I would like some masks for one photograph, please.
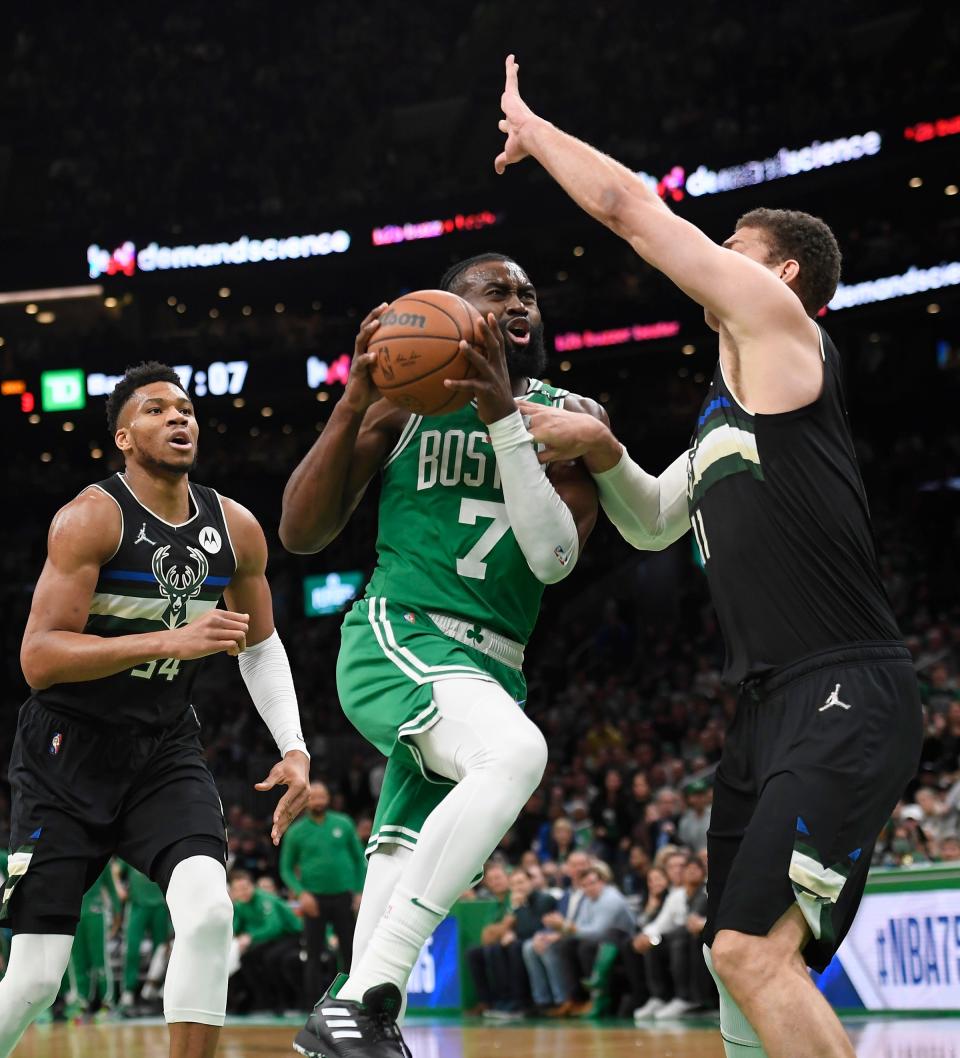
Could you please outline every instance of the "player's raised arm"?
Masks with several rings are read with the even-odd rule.
[[[534,441],[544,446],[539,456],[541,462],[556,464],[580,458],[592,475],[598,491],[600,505],[612,523],[628,543],[640,550],[662,550],[684,535],[690,526],[687,496],[687,451],[678,457],[660,476],[654,477],[637,465],[611,431],[609,424],[599,418],[573,410],[549,408],[522,400],[519,405]]]
[[[759,411],[779,411],[784,400],[793,406],[816,397],[821,383],[817,331],[799,299],[789,286],[800,270],[796,260],[779,261],[775,272],[763,258],[762,248],[740,252],[716,244],[692,224],[675,215],[637,175],[612,158],[565,133],[531,111],[518,92],[518,66],[511,55],[506,63],[506,84],[501,103],[505,115],[499,126],[508,138],[495,164],[498,172],[529,155],[537,159],[573,199],[587,212],[630,243],[640,256],[671,279],[706,310],[709,322],[728,331],[745,360],[764,358],[767,366],[754,381]],[[771,335],[776,335],[776,344],[763,344]]]
[[[279,535],[285,548],[294,553],[316,553],[333,541],[344,527],[398,435],[407,416],[399,409],[381,400],[369,375],[377,356],[367,348],[379,325],[379,316],[387,305],[383,304],[371,311],[364,320],[357,336],[350,375],[343,395],[335,406],[327,423],[314,445],[293,472],[284,490]]]
[[[288,787],[274,810],[272,836],[275,846],[287,828],[306,806],[309,781],[309,758],[303,737],[296,693],[286,651],[274,626],[272,598],[266,575],[268,549],[262,529],[255,517],[240,504],[225,498],[223,502],[224,513],[237,559],[237,568],[223,594],[228,606],[244,610],[251,615],[247,649],[239,656],[240,671],[255,706],[274,739],[282,758],[256,788],[263,792],[280,785]]]
[[[213,609],[198,620],[174,630],[108,637],[84,633],[101,566],[115,554],[121,538],[121,515],[115,502],[99,491],[90,488],[57,512],[49,530],[47,560],[34,592],[32,604],[21,647],[21,665],[28,684],[35,689],[44,689],[58,683],[97,680],[159,658],[192,659],[227,650],[236,652],[244,646],[248,623],[247,615]]]

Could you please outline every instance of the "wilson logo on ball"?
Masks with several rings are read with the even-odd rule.
[[[426,316],[412,313],[398,313],[394,310],[389,310],[380,317],[381,326],[397,325],[398,326],[415,327],[420,329],[424,329],[426,325]]]

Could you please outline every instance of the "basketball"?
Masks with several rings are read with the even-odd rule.
[[[377,355],[377,362],[371,373],[374,383],[385,398],[417,415],[444,415],[463,407],[472,398],[468,392],[451,391],[444,386],[444,379],[463,379],[472,375],[472,366],[459,347],[460,340],[474,343],[474,320],[478,312],[459,296],[443,290],[422,290],[405,295],[389,305],[380,318],[380,325],[369,346]]]

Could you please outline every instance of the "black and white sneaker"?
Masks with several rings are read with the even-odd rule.
[[[367,990],[361,1002],[338,999],[338,993],[347,979],[347,974],[339,974],[327,992],[315,1006],[304,1027],[295,1037],[293,1049],[308,1058],[413,1058],[396,1023],[402,1003],[401,991],[393,984],[383,984]]]

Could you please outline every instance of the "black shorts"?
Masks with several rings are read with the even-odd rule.
[[[918,766],[922,739],[922,712],[916,678],[909,652],[898,644],[854,645],[804,659],[760,681],[744,683],[716,776],[708,842],[708,920],[703,939],[710,945],[717,931],[724,929],[764,936],[791,904],[798,903],[814,935],[804,952],[807,963],[816,970],[825,969],[853,921],[862,895],[875,841]]]
[[[226,836],[222,807],[198,737],[200,726],[193,709],[189,707],[174,725],[153,733],[92,724],[49,711],[31,699],[21,709],[10,764],[11,808],[10,859],[1,915],[16,933],[71,933],[78,922],[82,897],[114,853],[165,887],[173,864],[161,854],[172,846],[187,847],[193,838],[196,850],[226,855]]]

